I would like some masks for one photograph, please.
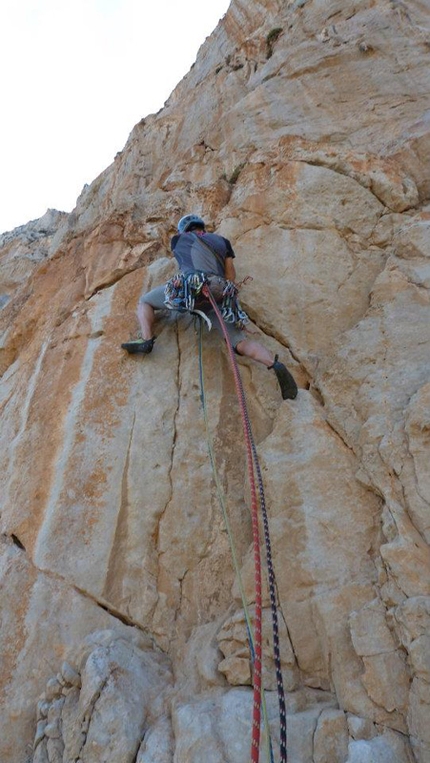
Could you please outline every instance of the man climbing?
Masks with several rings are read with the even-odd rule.
[[[235,255],[230,242],[222,236],[207,232],[204,221],[196,214],[189,214],[181,218],[178,224],[178,233],[171,239],[171,248],[181,272],[165,286],[157,287],[140,297],[137,310],[137,315],[141,330],[141,339],[125,342],[120,346],[131,354],[139,353],[148,354],[152,351],[155,340],[153,333],[155,310],[167,308],[199,313],[207,322],[212,323],[222,334],[222,329],[214,309],[201,293],[203,284],[207,283],[216,301],[220,306],[230,341],[237,354],[253,359],[274,371],[278,381],[283,399],[295,399],[298,391],[294,378],[283,364],[260,343],[245,337],[243,331],[243,322],[248,319],[241,309],[236,297],[237,290],[234,284],[236,273],[233,261]]]

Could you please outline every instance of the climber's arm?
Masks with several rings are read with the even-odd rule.
[[[225,273],[224,273],[226,280],[233,281],[234,283],[236,276],[236,272],[233,259],[232,257],[226,257],[225,260]]]

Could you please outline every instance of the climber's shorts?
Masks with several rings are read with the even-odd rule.
[[[142,295],[139,300],[139,304],[149,304],[154,310],[167,309],[164,301],[165,295],[164,286],[159,286]],[[231,343],[234,349],[242,341],[247,338],[244,330],[237,328],[234,324],[223,321],[224,325],[226,329]],[[198,309],[204,312],[217,330],[217,331],[223,335],[222,329],[217,316],[210,304],[202,306],[200,303]]]
[[[153,289],[145,294],[142,294],[139,300],[139,303],[144,303],[148,304],[156,310],[159,309],[166,309],[166,306],[164,302],[165,296],[164,286],[160,286]]]

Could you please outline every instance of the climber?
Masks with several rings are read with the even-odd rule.
[[[203,283],[207,283],[217,303],[221,305],[225,324],[232,346],[237,354],[253,359],[274,371],[278,381],[283,399],[294,399],[297,395],[297,386],[293,377],[284,365],[259,342],[244,337],[242,324],[249,319],[242,310],[236,297],[237,289],[234,284],[236,273],[233,261],[235,255],[229,240],[219,235],[207,232],[204,221],[196,214],[188,214],[180,219],[177,229],[178,233],[171,239],[171,248],[181,271],[164,286],[159,286],[140,297],[137,310],[137,315],[141,330],[141,338],[123,343],[121,347],[131,354],[139,353],[148,354],[152,352],[155,340],[153,329],[156,310],[166,308],[199,313],[210,326],[213,322],[218,331],[222,331],[219,321],[211,305],[200,293]]]

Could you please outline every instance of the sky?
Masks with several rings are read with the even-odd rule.
[[[84,185],[93,181],[114,159],[117,152],[122,150],[133,127],[140,119],[159,110],[195,60],[199,48],[228,9],[230,0],[82,0],[1,0],[0,90],[1,102],[0,133],[0,234],[40,217],[50,208],[71,212]]]

